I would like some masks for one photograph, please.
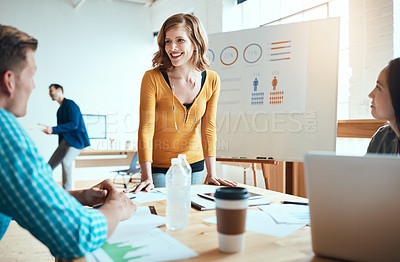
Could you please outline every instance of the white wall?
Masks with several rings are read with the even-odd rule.
[[[170,16],[177,13],[193,13],[200,19],[208,34],[220,32],[222,31],[222,23],[223,1],[235,1],[233,0],[167,0],[158,0],[150,7],[151,11],[151,20],[152,28],[153,32],[158,32],[162,25],[165,20]]]
[[[120,140],[123,145],[127,139],[137,141],[138,112],[140,85],[144,71],[150,69],[153,50],[153,43],[152,32],[150,28],[149,7],[121,1],[88,0],[77,10],[72,7],[76,1],[68,0],[0,0],[0,23],[13,26],[37,38],[40,44],[36,53],[37,71],[35,78],[36,87],[31,96],[28,106],[28,114],[20,120],[31,136],[46,160],[50,157],[57,145],[57,135],[48,136],[38,131],[28,129],[32,124],[41,123],[52,125],[56,125],[56,112],[59,104],[51,100],[48,94],[48,86],[52,83],[60,83],[64,88],[66,97],[72,99],[80,106],[82,113],[109,114],[108,136]],[[97,145],[95,140],[92,144]]]

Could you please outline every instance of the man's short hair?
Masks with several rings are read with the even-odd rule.
[[[18,75],[24,67],[26,62],[26,55],[27,49],[31,49],[32,51],[36,51],[38,44],[37,40],[31,36],[13,27],[0,24],[0,75],[3,75],[7,70],[11,70]]]
[[[52,84],[49,86],[49,90],[53,85],[56,90],[58,89],[61,89],[61,92],[64,93],[63,91],[63,87],[61,85],[57,84]]]

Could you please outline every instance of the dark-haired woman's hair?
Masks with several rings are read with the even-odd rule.
[[[388,67],[388,77],[387,81],[388,81],[389,90],[393,108],[395,113],[396,123],[398,130],[400,127],[400,58],[397,58],[390,61]]]

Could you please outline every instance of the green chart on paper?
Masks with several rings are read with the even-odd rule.
[[[140,259],[146,256],[149,256],[149,254],[134,256],[128,258],[124,258],[125,255],[129,252],[136,251],[141,249],[145,247],[146,246],[141,246],[133,247],[129,245],[125,246],[121,246],[121,244],[126,244],[123,242],[116,243],[114,244],[110,244],[106,242],[101,247],[113,261],[124,262],[126,262],[137,259]]]

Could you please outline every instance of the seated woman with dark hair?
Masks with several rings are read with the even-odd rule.
[[[381,127],[373,136],[367,150],[367,153],[376,153],[399,154],[400,120],[400,58],[397,58],[390,61],[388,65],[380,72],[376,86],[368,96],[372,99],[371,106],[371,114],[376,119],[383,119],[388,121],[388,125]]]

